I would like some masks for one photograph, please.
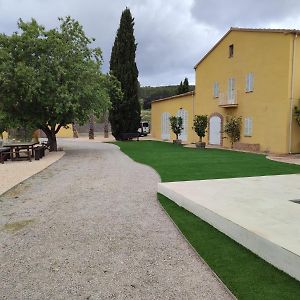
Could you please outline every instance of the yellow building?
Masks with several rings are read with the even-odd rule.
[[[192,128],[193,124],[194,108],[194,92],[190,92],[179,95],[158,100],[152,102],[151,107],[151,133],[152,137],[159,139],[166,140],[171,140],[175,139],[175,134],[171,131],[170,126],[169,120],[170,116],[181,116],[183,120],[183,130],[179,138],[184,142],[189,142],[193,140],[195,134]]]
[[[206,114],[210,117],[206,142],[211,145],[230,147],[230,141],[223,136],[223,128],[227,116],[242,116],[242,127],[240,143],[236,143],[235,147],[241,149],[277,153],[300,153],[300,128],[293,116],[294,105],[299,105],[300,93],[300,36],[300,31],[292,30],[256,29],[231,28],[217,43],[195,66],[196,75],[194,101],[192,107],[187,112],[190,117],[188,126],[192,127],[192,115]],[[162,122],[157,122],[160,118],[157,113],[167,112],[171,113],[184,105],[185,101],[181,101],[184,97],[175,97],[171,99],[164,99],[154,102],[152,116],[152,132],[155,138],[160,138]],[[187,142],[197,142],[197,137],[193,134],[188,136]]]
[[[72,124],[69,124],[67,128],[61,127],[59,131],[56,135],[56,137],[61,138],[72,138],[73,136],[73,129]],[[46,137],[46,135],[40,130],[38,130],[33,134],[33,138],[35,135],[37,138],[42,137]],[[3,138],[4,141],[8,139],[9,138],[8,133],[4,131],[2,134]],[[1,139],[1,135],[0,137]]]

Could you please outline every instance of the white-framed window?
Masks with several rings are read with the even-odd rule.
[[[248,73],[247,72],[246,79],[246,92],[253,92],[253,87],[254,77],[252,72]]]
[[[217,81],[215,81],[213,87],[213,96],[214,98],[218,98],[219,96],[219,85]]]
[[[252,135],[253,129],[253,122],[252,117],[246,117],[244,120],[244,136],[249,137],[253,136]]]

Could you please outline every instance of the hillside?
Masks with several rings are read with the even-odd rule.
[[[139,98],[143,100],[144,107],[142,108],[146,109],[150,109],[151,107],[151,102],[155,100],[177,95],[178,85],[170,85],[168,86],[164,86],[152,87],[150,86],[140,87],[139,92]],[[190,84],[190,91],[194,90],[194,86]]]

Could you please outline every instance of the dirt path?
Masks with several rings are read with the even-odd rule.
[[[112,145],[100,143],[74,142],[64,142],[65,156],[47,169],[24,182],[0,197],[0,299],[168,299],[231,299],[225,289],[190,248],[160,207],[156,199],[158,176],[151,168],[135,163]]]

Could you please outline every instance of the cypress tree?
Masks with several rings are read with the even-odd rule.
[[[189,92],[189,85],[188,78],[185,78],[183,82],[182,88],[182,92],[184,93]]]
[[[177,93],[178,95],[183,93],[183,85],[182,81],[181,81],[178,87]]]
[[[121,85],[121,89],[123,93],[123,97],[121,102],[118,106],[118,111],[114,110],[110,110],[110,120],[115,120],[111,123],[113,135],[116,139],[120,139],[120,133],[136,132],[140,125],[140,120],[141,108],[138,99],[138,71],[135,60],[137,44],[135,43],[134,30],[134,19],[131,14],[130,10],[127,7],[122,13],[120,23],[112,49],[110,63],[110,71],[119,81]]]

